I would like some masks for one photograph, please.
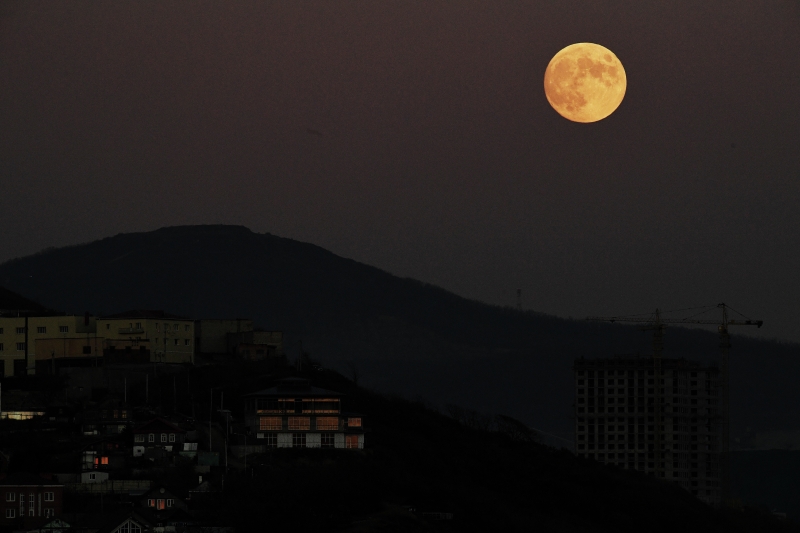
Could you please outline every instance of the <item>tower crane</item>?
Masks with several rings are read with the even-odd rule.
[[[722,436],[720,460],[720,470],[723,500],[728,499],[730,486],[729,451],[729,362],[730,338],[728,328],[732,326],[755,326],[759,329],[763,324],[763,320],[753,320],[732,309],[723,302],[718,305],[678,310],[676,311],[698,311],[686,318],[664,318],[658,309],[651,315],[636,315],[605,317],[587,317],[587,320],[596,321],[644,324],[639,329],[653,331],[653,362],[655,383],[654,387],[655,403],[654,413],[655,417],[655,448],[654,452],[657,477],[663,477],[662,462],[662,442],[661,419],[663,411],[662,396],[662,361],[665,327],[672,324],[715,325],[718,329],[721,360],[722,395],[721,400]],[[722,314],[721,319],[707,319],[698,317],[713,309],[720,309]],[[743,317],[742,319],[729,319],[729,310]]]

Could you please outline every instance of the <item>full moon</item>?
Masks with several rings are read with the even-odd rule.
[[[627,84],[626,74],[621,63],[614,53],[602,46],[591,43],[575,43],[561,50],[552,58],[545,72],[544,87],[546,96],[550,104],[560,115],[574,122],[589,123],[604,119],[614,112],[623,100]]]

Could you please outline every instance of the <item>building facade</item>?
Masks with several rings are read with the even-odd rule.
[[[276,387],[245,395],[245,422],[251,434],[256,435],[256,443],[275,448],[337,448],[362,449],[364,445],[364,423],[362,415],[351,413],[346,413],[341,410],[341,393],[311,386],[307,380],[291,378],[282,380]]]
[[[35,373],[37,350],[37,341],[44,339],[78,339],[82,347],[92,343],[84,343],[85,339],[94,336],[96,329],[96,318],[88,315],[83,316],[69,315],[54,315],[52,316],[0,316],[0,377],[26,375]],[[44,354],[49,357],[50,353]]]
[[[196,353],[211,354],[225,354],[230,353],[228,349],[228,336],[240,334],[253,331],[253,322],[249,319],[204,319],[195,321],[196,347]]]
[[[190,319],[167,314],[162,311],[136,310],[109,316],[97,318],[97,335],[106,339],[104,346],[107,351],[123,341],[135,351],[149,352],[151,362],[166,363],[194,363],[195,321]]]
[[[720,412],[720,378],[718,368],[680,359],[663,359],[660,382],[656,383],[653,358],[631,356],[606,359],[578,359],[574,365],[575,395],[574,413],[575,423],[575,448],[577,455],[620,467],[639,470],[674,482],[707,503],[716,504],[721,501],[721,458],[722,420]]]
[[[37,474],[15,473],[0,479],[0,505],[2,509],[0,513],[0,526],[29,525],[43,522],[61,513],[63,506],[63,485],[58,483],[51,479]]]

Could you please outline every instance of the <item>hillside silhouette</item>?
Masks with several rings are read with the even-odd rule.
[[[439,405],[456,404],[486,412],[508,414],[536,428],[571,440],[572,362],[577,357],[604,357],[614,354],[651,354],[651,336],[633,327],[563,319],[529,311],[524,312],[471,301],[437,287],[411,279],[399,278],[379,269],[346,259],[313,245],[268,234],[258,234],[240,226],[187,226],[163,228],[152,232],[123,234],[82,245],[50,250],[0,264],[0,285],[54,308],[76,313],[110,313],[136,308],[160,309],[196,318],[251,317],[259,327],[285,331],[287,353],[291,359],[302,349],[328,367],[335,368],[371,388],[425,399]],[[734,335],[732,352],[732,435],[761,430],[794,428],[800,412],[795,376],[800,375],[800,346]],[[711,332],[670,327],[667,334],[665,356],[709,360],[717,357],[717,336]]]

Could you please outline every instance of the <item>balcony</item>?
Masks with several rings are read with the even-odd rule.
[[[119,328],[118,330],[118,334],[122,335],[133,334],[141,334],[145,333],[143,328],[138,328],[134,327],[132,328],[128,327],[130,328]]]

